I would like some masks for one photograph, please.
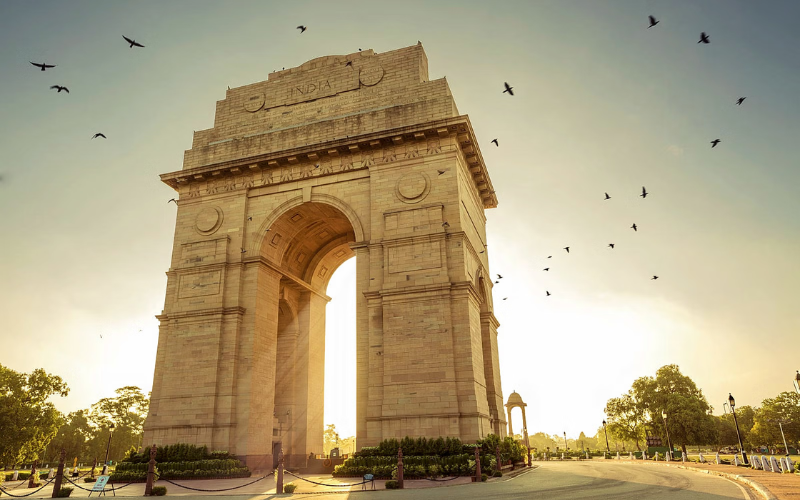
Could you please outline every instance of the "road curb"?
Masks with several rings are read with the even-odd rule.
[[[664,463],[657,463],[643,462],[642,464],[663,466],[670,467],[674,467],[700,473],[719,476],[731,480],[750,486],[766,500],[780,500],[763,485],[753,480],[741,476],[737,474],[726,473],[726,472],[713,471],[706,469],[700,469],[693,467],[682,465],[675,465]],[[628,461],[624,462],[620,461],[621,463],[625,463],[639,465],[639,462],[635,461]]]

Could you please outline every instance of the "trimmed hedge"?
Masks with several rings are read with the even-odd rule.
[[[441,457],[431,456],[404,456],[404,477],[410,478],[417,477],[425,477],[470,475],[474,470],[474,462],[468,454]],[[333,473],[333,477],[362,477],[366,474],[372,474],[377,478],[391,478],[398,462],[396,457],[373,456],[348,458],[343,464],[335,467]],[[493,457],[482,457],[482,466],[491,467],[494,462]]]
[[[226,451],[215,451],[209,452],[207,446],[199,446],[188,444],[173,444],[175,445],[157,446],[156,458],[156,463],[167,462],[189,462],[220,459],[230,459],[234,458]],[[144,447],[138,453],[131,450],[126,458],[121,461],[124,463],[149,463],[150,457],[150,447]]]
[[[159,478],[175,480],[178,479],[212,479],[245,478],[251,476],[251,472],[246,466],[226,469],[205,469],[169,470],[160,472]],[[108,482],[145,482],[147,477],[147,472],[133,471],[125,471],[123,472],[116,472],[111,475]],[[158,465],[168,466],[168,463]]]
[[[151,492],[152,490],[152,496],[165,496],[167,492],[167,488],[164,486],[153,486]]]

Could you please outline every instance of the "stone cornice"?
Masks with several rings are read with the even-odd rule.
[[[185,319],[214,315],[230,315],[232,314],[243,315],[247,309],[239,306],[235,306],[233,307],[222,307],[196,310],[192,311],[183,311],[167,313],[166,312],[155,316],[160,322]]]
[[[467,115],[403,127],[265,154],[261,154],[238,159],[218,162],[194,168],[160,175],[162,181],[177,190],[180,185],[190,186],[187,196],[200,196],[199,183],[207,183],[206,194],[210,194],[294,181],[304,178],[336,174],[342,171],[360,168],[368,168],[378,163],[388,163],[416,158],[428,154],[439,154],[453,149],[440,144],[439,140],[454,137],[458,150],[464,155],[477,190],[485,208],[495,208],[498,202],[472,127]],[[358,155],[357,161],[340,162],[338,170],[331,165],[331,160],[346,156],[352,160],[352,155]],[[376,151],[384,154],[379,158],[375,158]],[[409,147],[419,143],[419,148]]]

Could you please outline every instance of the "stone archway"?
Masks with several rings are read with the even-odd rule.
[[[356,256],[356,309],[357,447],[375,445],[384,438],[456,436],[471,442],[492,432],[506,435],[497,346],[497,321],[493,313],[486,244],[484,209],[495,207],[497,200],[467,115],[459,115],[445,80],[428,80],[426,54],[419,45],[381,54],[365,51],[344,56],[321,57],[296,68],[270,74],[269,80],[230,90],[218,104],[214,128],[196,132],[181,171],[162,175],[162,180],[179,192],[178,214],[164,310],[160,316],[160,331],[150,410],[145,426],[145,443],[192,443],[227,450],[245,459],[254,471],[271,468],[274,443],[280,441],[292,467],[303,467],[308,454],[322,452],[325,314],[327,283],[337,266]]]

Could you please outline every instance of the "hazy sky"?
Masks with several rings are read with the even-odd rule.
[[[384,2],[207,2],[195,1],[80,2],[5,1],[0,3],[0,310],[0,363],[22,372],[42,367],[65,378],[73,393],[56,403],[64,412],[86,407],[124,384],[151,388],[159,315],[163,305],[175,220],[174,191],[159,181],[157,174],[179,170],[193,131],[212,127],[215,101],[225,98],[225,89],[265,80],[270,70],[296,66],[316,57],[370,48],[382,52],[423,42],[432,79],[446,76],[461,113],[470,114],[499,199],[499,207],[487,212],[490,270],[505,277],[494,289],[504,396],[516,389],[527,403],[529,430],[593,434],[603,418],[604,401],[625,392],[637,376],[651,375],[663,364],[676,363],[699,384],[718,413],[730,391],[743,406],[787,390],[800,363],[800,168],[797,149],[800,136],[800,2],[670,1]],[[329,310],[326,422],[335,423],[343,436],[354,434],[354,267],[351,259],[333,277]],[[122,34],[146,44],[146,49],[129,49]],[[514,98],[501,93],[504,80],[516,88]],[[42,73],[28,61],[59,65]],[[711,44],[697,44],[701,30],[710,34]],[[54,84],[68,86],[70,94],[48,90]],[[643,184],[651,194],[645,201],[637,196]],[[647,30],[649,13],[662,22]],[[89,140],[95,132],[104,132],[109,140]]]

